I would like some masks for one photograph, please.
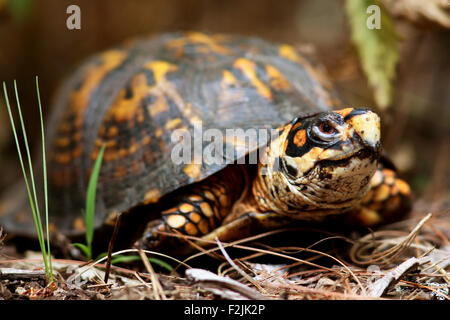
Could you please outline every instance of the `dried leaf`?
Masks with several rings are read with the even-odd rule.
[[[394,24],[386,11],[381,6],[378,1],[372,0],[346,0],[346,10],[349,18],[351,30],[352,40],[357,49],[361,65],[371,87],[373,88],[375,100],[379,107],[385,109],[391,104],[393,91],[393,81],[395,77],[396,67],[399,58],[398,47],[398,38],[395,32]],[[379,11],[379,28],[369,28],[367,23],[373,13],[368,12],[368,7],[376,5]]]
[[[382,0],[388,10],[394,14],[406,18],[411,21],[422,24],[430,24],[450,29],[450,2],[446,0]]]

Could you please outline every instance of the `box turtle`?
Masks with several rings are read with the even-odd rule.
[[[91,57],[66,80],[56,95],[47,128],[49,203],[51,229],[75,238],[84,234],[82,211],[91,170],[102,146],[105,150],[97,188],[95,226],[98,234],[112,229],[120,213],[121,218],[120,239],[147,248],[165,250],[179,249],[186,241],[169,235],[173,233],[227,241],[241,238],[261,231],[284,226],[296,220],[321,221],[329,216],[342,215],[343,221],[354,221],[366,226],[372,226],[392,219],[408,209],[410,194],[409,185],[398,178],[393,166],[381,156],[379,116],[368,108],[342,108],[331,87],[318,68],[314,66],[292,46],[275,44],[258,38],[194,32],[183,32],[136,39]],[[26,235],[35,233],[24,191],[13,191],[6,197],[0,215],[0,223],[9,232]],[[108,241],[108,237],[96,236],[95,241]]]

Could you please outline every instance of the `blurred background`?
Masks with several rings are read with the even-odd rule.
[[[344,0],[285,0],[281,1],[259,0],[150,0],[94,0],[0,0],[0,80],[7,82],[11,101],[13,80],[18,80],[19,93],[29,136],[38,138],[39,130],[35,82],[35,75],[39,76],[41,97],[45,111],[49,111],[52,94],[67,74],[86,57],[136,35],[153,34],[170,31],[193,30],[260,36],[273,41],[292,44],[321,63],[347,106],[368,106],[379,110],[383,120],[383,144],[402,174],[411,184],[416,194],[431,203],[430,212],[437,199],[450,199],[450,29],[449,6],[445,0],[381,0],[394,23],[399,42],[399,54],[391,106],[380,110],[377,105],[372,90],[362,69],[357,50],[351,40],[351,30]],[[19,165],[3,97],[1,93],[0,109],[0,192],[21,176]],[[66,26],[67,6],[77,4],[81,10],[81,30],[68,30]],[[33,146],[39,147],[38,139],[33,139]]]

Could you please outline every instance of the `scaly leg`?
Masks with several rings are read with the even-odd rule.
[[[371,188],[361,201],[361,205],[356,211],[351,213],[351,220],[356,221],[356,223],[365,226],[372,226],[389,223],[394,221],[409,211],[411,207],[411,193],[409,185],[403,180],[398,178],[395,171],[386,167],[381,163],[378,169],[370,182]]]
[[[222,172],[212,176],[203,182],[193,185],[186,194],[178,197],[175,205],[163,211],[160,219],[149,222],[145,230],[142,238],[138,241],[137,245],[147,249],[153,249],[158,248],[170,250],[184,244],[181,239],[162,234],[161,232],[179,233],[190,236],[201,237],[210,233],[218,227],[229,213],[234,203],[241,195],[246,184],[245,177],[245,169],[233,166],[226,169]]]

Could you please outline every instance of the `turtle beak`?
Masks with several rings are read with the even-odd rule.
[[[355,109],[345,118],[349,118],[347,121],[350,123],[354,130],[361,140],[362,144],[377,153],[380,151],[380,120],[379,116],[375,113],[368,109]]]

